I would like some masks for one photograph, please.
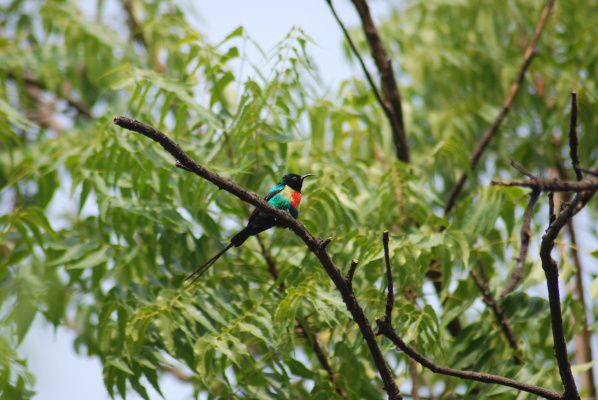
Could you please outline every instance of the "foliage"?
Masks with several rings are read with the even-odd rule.
[[[248,206],[181,169],[155,144],[112,126],[111,116],[124,113],[171,133],[180,145],[204,165],[261,194],[285,171],[316,172],[319,178],[305,187],[300,220],[316,235],[335,238],[328,248],[337,265],[348,266],[353,258],[361,260],[354,282],[356,293],[371,320],[384,311],[382,230],[391,229],[391,250],[398,296],[394,322],[401,334],[429,357],[452,367],[492,372],[558,390],[560,382],[553,354],[543,276],[537,262],[537,243],[533,240],[523,287],[500,302],[523,348],[524,365],[513,364],[513,352],[468,274],[470,268],[482,268],[495,292],[504,285],[519,247],[520,218],[527,199],[523,190],[488,187],[489,178],[513,176],[509,158],[542,171],[567,163],[568,92],[579,91],[580,158],[588,164],[596,155],[591,136],[597,125],[598,11],[586,1],[559,2],[540,43],[540,50],[506,121],[450,217],[442,217],[443,203],[457,176],[468,167],[468,154],[485,128],[491,123],[515,74],[543,1],[411,1],[395,10],[379,27],[403,77],[401,87],[413,162],[407,166],[395,160],[390,129],[368,85],[358,76],[326,94],[308,50],[314,40],[296,27],[255,65],[245,58],[242,48],[256,45],[240,27],[215,45],[204,37],[174,2],[132,1],[135,14],[144,16],[132,40],[123,38],[127,15],[123,10],[115,22],[103,1],[89,13],[68,0],[14,1],[0,7],[0,207],[9,211],[0,217],[0,394],[31,398],[35,384],[14,346],[23,340],[36,314],[52,325],[76,328],[79,352],[102,360],[105,387],[113,398],[134,390],[146,399],[148,386],[160,391],[160,376],[171,363],[189,373],[195,392],[209,392],[209,398],[339,398],[310,343],[296,333],[298,321],[308,327],[322,345],[348,398],[383,398],[382,386],[361,335],[319,263],[290,232],[279,230],[261,236],[281,275],[274,281],[256,239],[229,253],[191,292],[181,290],[184,276],[222,247],[250,213]],[[515,398],[511,389],[461,381],[422,371],[431,387],[441,381],[442,397]],[[407,360],[382,341],[390,365],[403,389],[411,388]],[[425,276],[431,261],[438,260],[444,286],[438,298]],[[583,318],[577,299],[563,293],[565,321]],[[464,327],[456,338],[449,335],[446,327],[457,316]],[[537,240],[548,219],[538,212],[532,225]],[[566,261],[562,279],[567,282],[574,272]],[[566,324],[567,338],[572,338],[579,326]],[[590,312],[596,316],[595,289]]]

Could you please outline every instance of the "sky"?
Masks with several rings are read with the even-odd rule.
[[[205,1],[179,0],[179,4],[189,11],[190,18],[197,22],[197,26],[213,43],[217,43],[239,26],[265,50],[269,49],[289,32],[293,26],[299,27],[315,41],[316,45],[308,44],[308,51],[317,65],[326,84],[331,87],[358,71],[345,60],[342,48],[342,34],[324,0],[229,0]],[[98,359],[77,355],[73,348],[74,333],[65,328],[55,329],[37,318],[20,348],[20,353],[28,359],[29,367],[36,377],[35,400],[105,400],[109,399],[102,380],[102,366]],[[166,399],[192,399],[192,390],[189,384],[180,383],[170,375],[165,375],[161,380],[162,391]],[[335,6],[347,26],[355,26],[358,22],[357,14],[347,0],[335,0]],[[247,58],[258,65],[262,58],[257,49],[247,46]],[[56,194],[54,205],[60,207],[69,194]],[[112,6],[106,13],[107,17],[123,12]],[[80,1],[82,7],[95,7],[95,1]],[[147,386],[152,399],[160,399],[160,395]],[[376,1],[373,7],[374,14],[385,5]],[[140,398],[135,392],[126,398],[136,400]]]

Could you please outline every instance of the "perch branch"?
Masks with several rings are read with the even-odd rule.
[[[374,332],[361,306],[357,301],[350,287],[340,271],[322,246],[322,240],[313,236],[303,225],[288,214],[271,206],[262,199],[233,182],[210,171],[193,160],[173,141],[163,133],[148,125],[126,117],[119,116],[114,118],[113,122],[117,125],[147,137],[157,142],[179,162],[194,173],[218,187],[234,195],[241,200],[248,203],[269,214],[274,216],[281,225],[290,229],[302,240],[308,248],[318,259],[328,275],[340,293],[345,304],[359,328],[365,340],[382,380],[389,399],[393,400],[402,399],[398,387],[378,345]]]

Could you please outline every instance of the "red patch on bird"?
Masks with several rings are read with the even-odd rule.
[[[296,208],[298,208],[301,201],[301,193],[294,191],[291,196],[291,205]]]

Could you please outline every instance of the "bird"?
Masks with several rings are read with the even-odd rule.
[[[268,213],[256,208],[251,214],[245,227],[231,238],[228,245],[189,275],[184,279],[191,285],[197,281],[223,254],[233,247],[239,247],[251,236],[256,235],[277,225],[276,218]],[[289,213],[296,219],[299,214],[298,209],[302,197],[301,192],[304,179],[315,175],[310,173],[303,175],[290,173],[283,176],[277,184],[270,188],[264,199],[269,205]]]

